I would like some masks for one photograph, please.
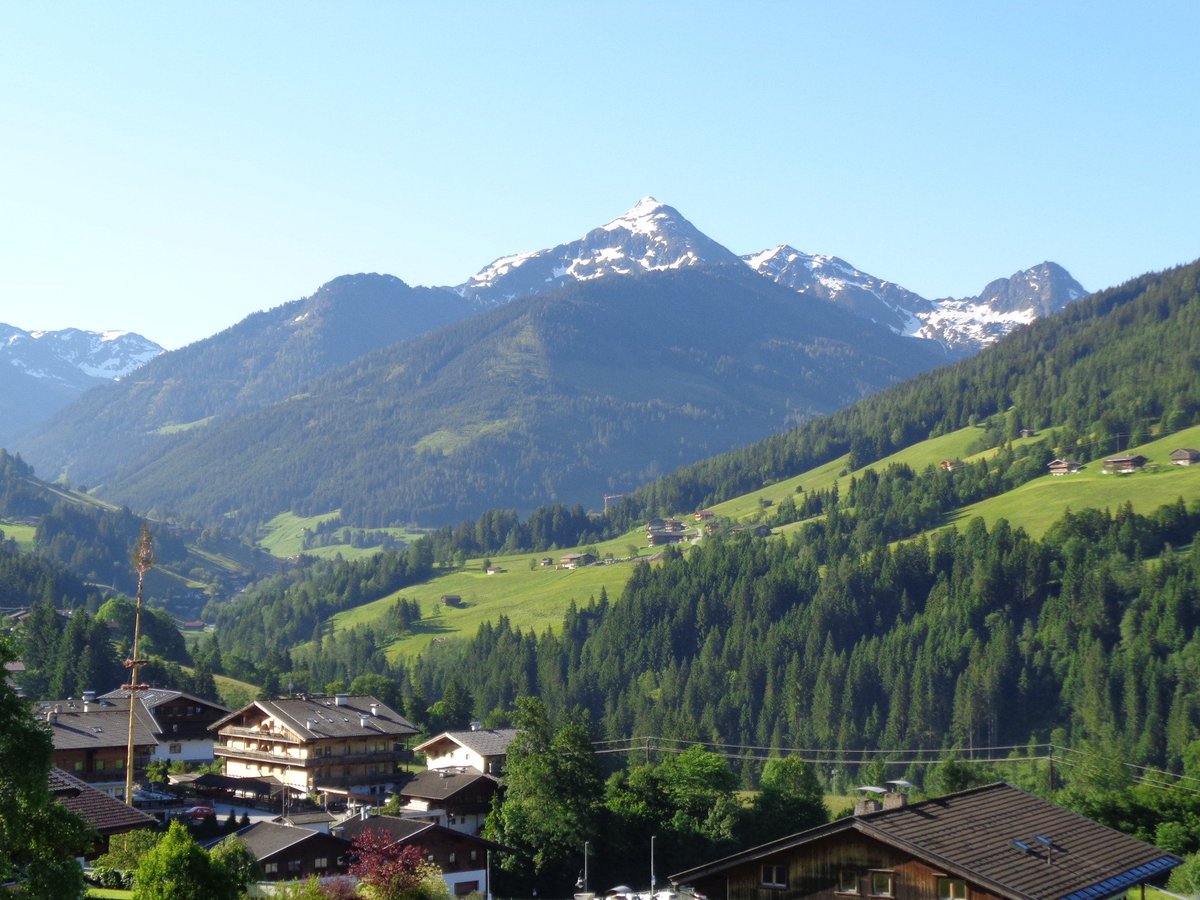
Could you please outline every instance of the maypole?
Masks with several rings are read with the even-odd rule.
[[[121,686],[129,692],[129,713],[127,743],[125,799],[127,805],[133,805],[134,733],[135,705],[137,701],[137,691],[147,686],[139,683],[138,670],[147,662],[139,658],[140,626],[144,575],[154,565],[155,559],[152,535],[147,524],[143,522],[137,543],[134,549],[132,561],[138,576],[134,625],[134,633],[131,657],[125,660],[124,666],[131,671],[129,683]]]

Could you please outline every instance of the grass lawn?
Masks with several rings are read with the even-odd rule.
[[[88,889],[85,894],[85,898],[100,898],[100,900],[128,900],[133,897],[133,892],[128,890],[101,888],[97,888],[93,887]]]

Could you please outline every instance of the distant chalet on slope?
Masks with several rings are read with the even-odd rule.
[[[1103,900],[1124,895],[1131,887],[1162,881],[1182,859],[1008,785],[998,783],[908,805],[898,793],[884,799],[899,798],[894,807],[849,817],[670,876],[673,885],[690,887],[712,900],[756,900],[799,897],[850,900],[857,897],[944,900]]]
[[[1200,450],[1188,448],[1179,448],[1172,451],[1170,455],[1170,461],[1172,465],[1187,466],[1200,464]]]
[[[1073,460],[1065,459],[1055,459],[1048,464],[1049,474],[1053,476],[1060,476],[1077,473],[1082,469],[1081,464]]]
[[[1102,473],[1109,474],[1127,474],[1139,471],[1144,467],[1147,461],[1146,457],[1135,454],[1125,454],[1105,458],[1102,465]]]

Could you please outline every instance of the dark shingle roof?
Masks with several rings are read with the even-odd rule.
[[[494,789],[497,785],[496,780],[473,769],[462,771],[455,769],[427,770],[419,773],[403,785],[398,792],[401,796],[425,799],[444,800],[451,797],[479,781],[487,782],[488,786]]]
[[[52,734],[54,749],[59,750],[94,749],[127,746],[129,713],[127,706],[125,710],[105,709],[92,709],[87,712],[64,710],[50,716],[57,720],[49,722]],[[156,740],[152,731],[141,717],[135,714],[134,727],[134,742],[136,746],[156,745]],[[46,720],[45,710],[39,718]]]
[[[141,827],[154,827],[157,823],[155,818],[125,804],[58,768],[51,768],[48,778],[50,792],[60,804],[81,817],[93,829],[103,834],[118,833]]]
[[[383,831],[395,841],[406,841],[423,832],[434,828],[434,824],[428,821],[383,815],[365,818],[355,817],[335,826],[334,830],[339,836],[352,841],[367,830]]]
[[[442,825],[421,820],[381,815],[364,819],[357,817],[348,820],[333,829],[343,838],[352,841],[367,830],[381,831],[390,836],[395,842],[420,844],[422,840],[430,841],[436,839],[443,843],[450,842],[505,852],[512,852],[511,848],[468,833],[455,830]]]
[[[1129,887],[1161,875],[1180,864],[1180,858],[1006,784],[998,783],[885,811],[850,817],[672,876],[673,883],[692,880],[771,854],[809,843],[851,829],[909,853],[955,875],[981,885],[1000,896],[1023,900],[1042,897],[1046,900],[1096,900],[1123,892]],[[1037,835],[1050,840],[1046,846]]]
[[[148,688],[137,691],[139,700],[149,709],[153,709],[169,701],[181,698],[196,704],[209,707],[226,712],[231,711],[221,704],[201,698],[183,691],[161,688]],[[128,689],[119,688],[99,696],[100,700],[127,700],[129,693]]]
[[[311,829],[274,823],[275,822],[260,821],[235,832],[244,842],[255,858],[260,861],[282,850],[318,835],[327,839],[322,833]]]
[[[493,756],[505,754],[509,745],[520,730],[513,728],[503,728],[499,729],[484,729],[460,731],[448,731],[434,737],[418,745],[414,749],[421,752],[439,742],[449,740],[484,756]]]

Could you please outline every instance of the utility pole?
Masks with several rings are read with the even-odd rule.
[[[147,524],[143,522],[137,543],[134,549],[132,562],[138,575],[134,624],[134,633],[131,657],[124,662],[124,666],[130,670],[130,679],[128,684],[121,686],[129,692],[129,711],[127,741],[125,800],[127,805],[133,806],[134,734],[135,708],[137,701],[137,691],[147,687],[139,682],[139,669],[146,663],[139,657],[140,623],[142,604],[144,575],[154,565],[155,559],[152,535]]]

